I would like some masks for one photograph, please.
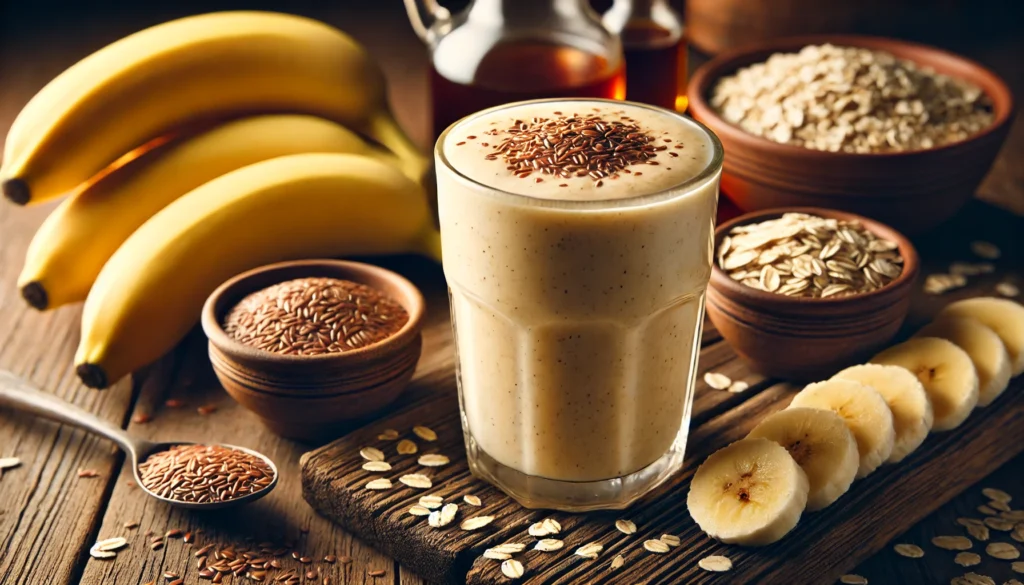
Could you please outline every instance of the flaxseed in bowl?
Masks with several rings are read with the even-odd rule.
[[[392,271],[366,264],[332,260],[310,260],[275,264],[244,273],[221,285],[206,302],[201,321],[209,340],[209,351],[214,370],[228,394],[258,415],[270,429],[288,438],[315,439],[330,437],[339,423],[373,414],[394,400],[408,384],[420,356],[424,300],[415,285]]]
[[[723,53],[699,68],[690,81],[691,114],[718,134],[726,152],[721,189],[745,211],[794,206],[810,206],[845,210],[883,221],[909,234],[924,231],[952,217],[970,198],[992,164],[1008,132],[1014,109],[1011,92],[998,76],[977,63],[939,49],[893,39],[831,35],[773,40]]]
[[[737,353],[759,371],[771,376],[799,380],[819,379],[874,353],[896,334],[908,312],[913,285],[918,275],[918,255],[909,240],[895,229],[865,217],[839,211],[817,208],[787,208],[747,213],[717,227],[715,259],[706,301],[707,313],[718,331]]]

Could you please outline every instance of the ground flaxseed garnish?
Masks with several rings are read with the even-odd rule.
[[[144,487],[161,497],[186,502],[200,503],[229,501],[266,489],[274,480],[275,472],[262,458],[240,450],[214,445],[181,445],[152,454],[139,465],[139,476]]]
[[[655,144],[655,139],[630,120],[604,118],[599,116],[574,114],[570,116],[557,114],[554,118],[536,117],[528,120],[516,120],[509,128],[489,130],[487,134],[497,137],[498,141],[493,147],[494,152],[484,157],[490,160],[500,159],[507,164],[506,169],[521,178],[526,178],[536,173],[567,179],[573,177],[588,177],[597,183],[608,177],[614,177],[631,165],[656,164],[657,153],[666,150],[667,146]]]
[[[286,355],[319,355],[344,352],[372,345],[397,333],[408,321],[408,313],[399,303],[381,291],[363,284],[339,279],[317,277],[296,279],[277,284],[249,295],[228,312],[223,323],[224,331],[235,340],[258,349]]]

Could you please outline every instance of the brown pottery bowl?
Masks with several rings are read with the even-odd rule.
[[[787,212],[798,212],[843,220],[859,220],[864,227],[881,238],[896,242],[904,263],[901,275],[883,288],[864,294],[822,299],[791,297],[754,289],[732,279],[714,263],[707,295],[707,312],[715,327],[740,357],[767,376],[802,381],[810,381],[827,378],[846,366],[861,363],[878,351],[897,333],[908,312],[913,287],[919,271],[918,255],[909,240],[891,227],[851,213],[817,208],[784,208],[745,214],[719,226],[715,233],[716,248],[732,227],[776,218]]]
[[[318,440],[330,437],[341,423],[373,414],[394,401],[409,383],[420,356],[422,344],[421,330],[425,304],[419,290],[402,276],[383,268],[361,263],[332,260],[306,260],[268,265],[239,275],[222,284],[208,299],[203,309],[202,326],[209,339],[209,352],[215,373],[229,395],[260,418],[267,427],[281,436],[302,440]],[[404,307],[410,320],[395,334],[377,343],[351,351],[312,356],[284,355],[257,349],[228,337],[221,324],[226,313],[247,295],[277,283],[303,277],[330,277],[358,282],[383,291]]]
[[[892,39],[858,36],[824,35],[781,39],[745,46],[722,54],[697,69],[688,86],[690,114],[713,130],[724,144],[725,156],[721,188],[744,211],[795,206],[809,206],[844,210],[871,217],[911,234],[925,231],[952,217],[971,197],[990,168],[1008,132],[1014,112],[1013,96],[1004,82],[991,71],[968,59],[931,47]],[[708,103],[717,80],[747,65],[762,62],[776,52],[795,52],[807,45],[824,43],[880,50],[979,86],[993,102],[994,118],[993,125],[964,141],[931,149],[896,153],[862,154],[819,151],[771,141],[747,132],[725,121]]]

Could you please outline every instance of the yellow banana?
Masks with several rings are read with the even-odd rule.
[[[81,339],[75,360],[79,376],[91,387],[102,388],[169,351],[196,323],[206,297],[222,282],[241,272],[264,264],[291,259],[418,252],[439,259],[439,239],[429,220],[428,208],[422,187],[390,165],[362,155],[313,153],[285,156],[244,167],[213,180],[172,202],[135,231],[106,263],[90,291],[83,310]]]
[[[372,147],[356,134],[331,121],[307,115],[264,115],[228,122],[193,137],[183,138],[150,151],[75,193],[54,210],[38,230],[29,247],[18,283],[24,298],[34,307],[41,310],[84,300],[104,264],[124,241],[142,224],[172,201],[211,180],[236,169],[271,158],[307,152],[326,152],[364,154],[395,164],[398,159],[388,151]]]
[[[393,151],[406,163],[409,174],[421,177],[428,163],[398,126],[387,108],[383,73],[363,48],[336,28],[302,17],[276,13],[239,11],[206,14],[176,20],[138,32],[108,46],[77,63],[43,88],[20,113],[7,137],[0,177],[5,195],[18,204],[43,201],[71,191],[124,154],[157,137],[192,123],[247,113],[294,112],[316,115],[342,123]]]

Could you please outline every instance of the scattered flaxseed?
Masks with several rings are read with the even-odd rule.
[[[1001,255],[1001,250],[993,243],[985,241],[974,241],[970,243],[971,251],[977,256],[986,260],[997,260]]]
[[[660,536],[660,540],[670,547],[674,548],[680,545],[681,541],[679,537],[674,535],[664,534]]]
[[[615,521],[615,526],[618,530],[624,534],[629,535],[636,533],[637,528],[634,522],[626,519],[620,519]]]
[[[432,482],[428,477],[422,474],[407,474],[399,478],[400,482],[410,487],[420,489],[428,489],[432,487]]]
[[[184,406],[184,401],[177,399],[167,399],[164,404],[170,408],[178,408]]]
[[[393,488],[392,483],[389,479],[383,478],[379,478],[370,481],[365,485],[365,489],[370,490],[386,490]]]
[[[968,567],[980,564],[981,558],[979,554],[968,552],[959,552],[955,557],[954,562],[958,565],[965,567]]]
[[[625,562],[623,555],[619,554],[612,559],[610,566],[610,570],[616,570],[624,566]]]
[[[365,447],[360,450],[360,456],[364,459],[368,461],[384,461],[385,457],[384,453],[380,450],[376,448],[372,447]]]
[[[845,585],[868,585],[868,580],[864,577],[860,575],[852,574],[845,574],[840,577],[839,582]]]
[[[373,472],[384,472],[388,471],[392,468],[390,464],[384,461],[376,461],[372,460],[366,462],[362,465],[362,469],[366,471]]]
[[[443,498],[439,496],[435,495],[425,495],[419,498],[419,505],[429,509],[436,509],[441,507],[443,503]]]
[[[555,520],[551,518],[547,518],[542,521],[533,524],[527,529],[530,536],[541,538],[548,535],[557,534],[561,531],[561,525]]]
[[[1014,560],[1020,558],[1020,551],[1013,545],[1008,543],[998,542],[994,542],[987,545],[985,550],[988,555],[994,558],[1002,560]]]
[[[1008,281],[1002,281],[995,285],[995,291],[1002,296],[1007,297],[1016,297],[1020,295],[1020,290],[1018,286]]]
[[[581,557],[593,560],[597,558],[603,550],[603,545],[597,542],[591,542],[577,548],[574,554]]]
[[[715,572],[726,572],[732,569],[733,567],[732,561],[727,557],[718,555],[712,555],[703,558],[698,561],[698,566],[706,571]]]
[[[79,469],[76,475],[80,478],[94,478],[99,477],[100,474],[95,470],[91,469]]]
[[[418,459],[418,464],[422,466],[431,467],[438,467],[446,465],[451,461],[447,456],[440,454],[423,454]]]
[[[534,550],[545,552],[551,552],[559,550],[565,546],[563,540],[547,538],[539,540],[535,545]]]
[[[522,577],[525,571],[522,563],[514,559],[503,560],[501,568],[503,574],[510,579],[518,579]]]
[[[211,414],[217,410],[218,406],[210,404],[212,405],[204,405],[197,408],[198,414],[203,415],[207,415]]]
[[[132,418],[132,422],[136,424],[145,424],[150,422],[154,419],[150,414],[146,413],[136,413]]]
[[[911,558],[922,558],[925,553],[918,545],[901,543],[893,547],[896,553],[904,557]]]
[[[723,374],[715,372],[706,372],[703,377],[705,383],[712,388],[719,390],[725,390],[729,388],[733,381],[727,376]]]
[[[130,521],[125,523],[124,522],[123,526],[125,529],[132,530],[138,528],[139,524],[138,522],[134,521]]]
[[[430,510],[420,505],[414,505],[409,508],[409,513],[414,516],[429,516],[431,512]]]
[[[368,577],[377,578],[387,575],[387,570],[371,570],[367,572]]]
[[[644,548],[650,552],[658,554],[663,554],[669,552],[670,548],[668,544],[659,539],[650,539],[643,542]]]
[[[323,557],[323,561],[329,564],[333,564],[337,561],[337,557],[336,556],[332,554],[328,554]]]
[[[396,452],[401,455],[406,455],[413,454],[417,453],[418,449],[416,443],[411,440],[407,439],[403,439],[397,444],[396,448]]]
[[[970,539],[962,536],[937,536],[931,539],[931,541],[934,546],[947,550],[969,550],[973,545]]]
[[[494,516],[483,515],[485,516],[478,516],[466,519],[461,522],[460,528],[467,531],[473,531],[484,527],[490,524],[494,520]]]
[[[399,434],[397,430],[393,429],[386,429],[377,436],[378,440],[394,440],[398,438]]]
[[[419,425],[413,427],[413,433],[423,440],[430,442],[436,441],[437,437],[436,433],[428,427]]]
[[[474,495],[463,495],[463,501],[469,505],[476,506],[478,507],[483,505],[480,498]]]

